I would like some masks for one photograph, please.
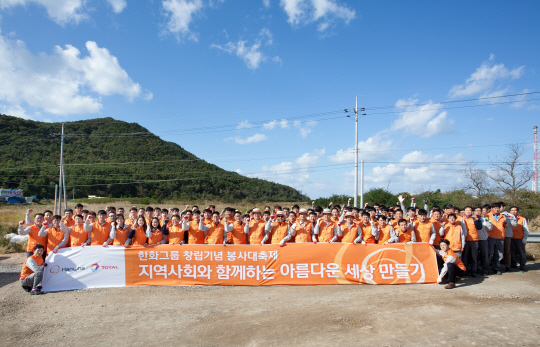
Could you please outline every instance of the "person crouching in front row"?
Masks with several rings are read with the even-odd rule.
[[[441,249],[436,252],[443,258],[444,263],[437,281],[438,284],[441,284],[445,275],[448,275],[448,283],[445,287],[445,289],[451,289],[455,287],[455,283],[458,277],[462,276],[466,274],[466,268],[463,263],[460,259],[452,249],[450,249],[450,241],[441,238],[440,243],[440,247]]]
[[[33,254],[29,256],[23,265],[19,279],[21,283],[23,289],[33,295],[37,295],[42,294],[41,289],[42,285],[43,271],[45,266],[43,257],[44,250],[44,246],[40,244],[36,244],[33,248]]]

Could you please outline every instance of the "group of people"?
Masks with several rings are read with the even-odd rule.
[[[186,206],[181,212],[179,208],[163,209],[159,207],[131,208],[125,217],[125,209],[109,206],[97,212],[89,211],[79,204],[65,210],[63,216],[55,215],[49,210],[31,216],[33,210],[28,210],[25,219],[19,223],[18,233],[29,237],[27,247],[27,259],[22,269],[20,278],[23,288],[33,294],[41,294],[41,281],[47,253],[56,252],[61,248],[92,245],[109,246],[141,246],[161,244],[249,244],[253,245],[276,244],[283,246],[292,242],[335,242],[359,244],[377,244],[424,242],[431,244],[437,252],[440,272],[438,283],[448,282],[445,288],[453,288],[458,277],[468,274],[477,278],[477,273],[487,275],[490,268],[496,274],[502,274],[500,262],[504,261],[505,272],[518,265],[520,272],[524,272],[526,260],[525,247],[529,231],[527,220],[519,215],[519,207],[513,206],[507,211],[505,203],[499,202],[477,207],[466,206],[462,210],[450,204],[443,207],[435,206],[429,208],[428,202],[424,200],[424,208],[419,208],[414,201],[409,208],[405,208],[401,195],[396,206],[388,207],[378,204],[361,208],[350,206],[350,201],[343,207],[330,203],[327,209],[313,204],[308,210],[296,204],[290,208],[279,206],[252,209],[244,213],[229,206],[219,213],[212,204],[201,211],[197,206]]]

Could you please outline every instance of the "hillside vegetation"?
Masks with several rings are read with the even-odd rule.
[[[72,134],[66,137],[64,143],[64,153],[66,184],[71,198],[74,185],[76,198],[91,195],[114,198],[127,197],[147,197],[157,199],[192,200],[249,201],[304,201],[309,199],[294,188],[255,178],[250,178],[225,170],[196,157],[175,143],[164,141],[136,123],[129,123],[108,118],[95,119],[65,123],[65,134]],[[0,177],[2,188],[14,188],[23,189],[26,196],[36,195],[40,198],[54,198],[54,185],[58,182],[59,168],[61,124],[31,121],[0,114]],[[130,136],[116,135],[123,133],[138,133]]]

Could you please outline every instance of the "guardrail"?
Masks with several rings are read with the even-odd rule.
[[[540,243],[540,233],[529,233],[527,240],[527,243]]]

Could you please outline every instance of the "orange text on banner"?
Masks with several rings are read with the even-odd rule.
[[[277,245],[166,245],[125,248],[126,286],[136,286],[151,285],[159,286],[176,285],[246,285],[250,286],[269,285],[310,285],[333,284],[357,284],[361,283],[378,284],[436,283],[438,275],[436,256],[434,249],[428,243],[418,243],[383,245],[360,245],[336,243],[291,243],[281,247]]]

